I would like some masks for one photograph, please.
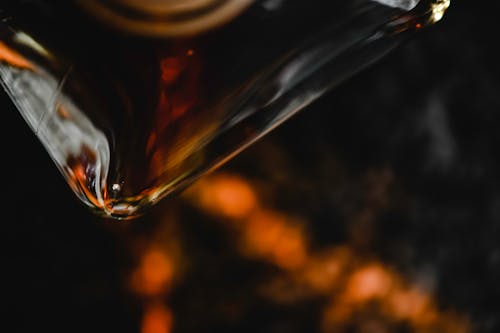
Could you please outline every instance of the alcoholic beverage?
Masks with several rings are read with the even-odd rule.
[[[48,0],[10,0],[3,2],[0,27],[0,81],[26,121],[40,140],[75,193],[84,203],[100,214],[123,219],[137,216],[164,197],[176,193],[207,172],[216,168],[342,81],[379,59],[416,31],[439,20],[449,4],[449,0],[264,0],[188,0],[114,0],[62,1]]]

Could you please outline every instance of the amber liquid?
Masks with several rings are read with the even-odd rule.
[[[98,144],[91,140],[80,140],[79,149],[72,149],[59,166],[76,194],[88,205],[106,215],[124,218],[132,216],[166,195],[182,189],[204,172],[218,165],[268,130],[283,117],[272,110],[290,108],[288,94],[310,88],[301,82],[338,54],[336,50],[347,50],[358,47],[359,40],[376,34],[379,28],[405,14],[403,10],[364,0],[354,1],[286,1],[277,9],[269,9],[259,0],[231,22],[195,35],[169,36],[162,38],[130,34],[102,24],[71,2],[39,1],[10,1],[4,7],[10,26],[28,35],[50,52],[51,57],[41,57],[33,52],[29,61],[45,68],[57,78],[58,97],[54,102],[54,111],[48,116],[44,114],[36,128],[41,128],[48,120],[59,123],[76,119],[71,110],[79,110],[105,139]],[[340,52],[339,67],[351,74],[359,64],[350,65],[352,54]],[[420,20],[407,18],[404,27],[418,28]],[[328,75],[343,78],[346,74],[335,68]],[[296,109],[309,101],[293,100]],[[306,99],[313,99],[321,89],[315,89]],[[320,87],[323,79],[311,81]],[[288,103],[276,105],[285,96]]]

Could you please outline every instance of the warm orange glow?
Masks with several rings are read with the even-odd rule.
[[[385,330],[390,330],[390,323],[399,322],[406,322],[412,328],[412,332],[427,333],[439,332],[444,333],[464,333],[469,332],[469,324],[465,318],[448,312],[439,311],[430,294],[423,291],[411,284],[404,283],[402,277],[381,264],[371,263],[355,270],[343,272],[349,277],[341,288],[339,292],[332,295],[330,305],[325,308],[323,320],[323,327],[325,332],[335,332],[346,323],[355,321],[362,325],[365,318],[358,316],[369,308],[371,313],[377,313],[380,317],[378,325]],[[366,317],[368,321],[372,319]]]
[[[263,207],[256,191],[249,182],[235,175],[219,174],[200,181],[188,191],[187,197],[200,208],[206,212],[225,219],[239,241],[244,255],[271,263],[282,269],[282,273],[261,287],[261,292],[277,303],[291,304],[313,297],[324,297],[328,304],[323,309],[322,327],[324,332],[344,332],[349,323],[356,323],[362,331],[366,329],[371,332],[390,332],[394,323],[404,323],[410,326],[411,332],[424,333],[469,333],[469,325],[465,318],[455,314],[439,310],[430,292],[422,290],[404,280],[403,276],[376,259],[369,261],[348,245],[334,246],[314,251],[309,249],[305,230],[297,220],[285,214]],[[367,204],[375,210],[385,207],[389,201],[387,190],[392,178],[390,173],[385,172],[380,177],[373,175],[368,180],[370,184],[367,194]],[[352,215],[353,221],[362,226],[368,225],[375,215],[368,209]],[[365,227],[352,230],[356,232],[370,232]],[[351,241],[357,243],[355,234]]]
[[[90,165],[95,165],[97,158],[94,151],[87,146],[83,145],[81,148],[80,154],[78,155],[68,157],[67,164],[73,173],[73,177],[68,180],[69,185],[74,188],[76,192],[83,192],[87,200],[97,207],[102,207],[102,203],[96,195],[93,190],[88,184],[89,180],[88,169]]]
[[[163,58],[160,63],[161,79],[161,93],[157,113],[159,123],[155,123],[156,129],[160,132],[165,128],[167,124],[183,115],[188,110],[197,102],[199,95],[199,87],[201,71],[201,61],[195,54],[193,50],[185,52],[185,48],[179,47],[179,50],[173,51],[173,55]]]
[[[200,58],[193,50],[179,44],[171,46],[158,64],[160,74],[158,79],[159,89],[155,111],[154,119],[152,119],[152,128],[146,141],[144,149],[149,159],[149,168],[151,181],[168,170],[173,174],[172,169],[178,167],[181,162],[186,160],[193,150],[196,150],[206,131],[205,125],[211,123],[206,119],[201,118],[206,114],[199,112],[194,112],[194,108],[200,103],[200,83],[202,71],[202,66]],[[199,134],[193,137],[194,132]]]
[[[61,119],[65,119],[66,120],[71,118],[71,116],[67,109],[62,105],[58,104],[56,110],[58,115]]]
[[[139,258],[137,265],[130,275],[128,281],[131,291],[141,298],[144,312],[142,317],[141,328],[141,333],[170,333],[172,329],[174,318],[169,306],[165,301],[172,287],[174,278],[174,274],[178,274],[179,267],[178,241],[174,238],[175,231],[172,225],[168,223],[169,218],[164,218],[152,238],[141,238],[136,239],[133,245],[133,251]]]
[[[137,293],[148,296],[161,295],[166,291],[173,277],[173,264],[170,258],[163,252],[157,249],[153,249],[145,253],[141,259],[139,266],[132,276],[132,287]]]
[[[2,61],[19,68],[33,70],[34,68],[33,64],[28,60],[18,53],[7,46],[7,45],[0,41],[0,61]]]
[[[325,308],[323,316],[323,331],[332,332],[336,331],[336,328],[344,323],[348,323],[353,315],[354,308],[349,304],[341,302],[334,302]]]
[[[273,252],[274,259],[277,266],[286,269],[297,269],[303,266],[307,260],[306,255],[307,257],[302,231],[297,228],[291,227],[285,227],[283,233],[279,239]]]
[[[222,174],[200,181],[193,189],[199,205],[212,214],[232,219],[242,219],[248,216],[257,206],[257,200],[255,192],[246,181],[239,177],[226,174]]]
[[[161,76],[162,82],[166,85],[170,85],[174,83],[178,79],[180,74],[184,70],[185,64],[182,63],[181,58],[175,57],[167,57],[162,60],[160,64],[161,72]]]
[[[393,283],[393,278],[390,272],[382,266],[377,264],[371,264],[371,265],[360,268],[351,275],[347,283],[346,290],[346,296],[349,301],[355,303],[366,302],[372,299],[383,297],[387,295]]]
[[[272,255],[272,252],[275,246],[279,241],[283,233],[283,225],[282,216],[280,216],[271,212],[260,212],[253,215],[246,226],[243,232],[244,240],[246,246],[246,250],[260,256]]]
[[[349,266],[353,256],[350,250],[344,247],[339,247],[323,254],[319,254],[310,258],[307,262],[301,274],[301,278],[313,291],[325,294],[331,292],[339,283]]]
[[[431,307],[431,301],[430,296],[415,288],[411,289],[399,289],[392,292],[387,301],[388,311],[398,319],[409,320],[415,323],[422,322],[427,322],[426,318],[431,319],[428,317]]]
[[[243,233],[243,245],[246,252],[252,255],[263,257],[269,260],[278,266],[285,269],[295,269],[301,267],[306,262],[306,248],[305,241],[302,230],[287,221],[285,216],[269,211],[259,211],[251,216],[244,228]]]
[[[167,307],[160,303],[154,303],[145,307],[141,328],[141,333],[167,333],[171,332],[172,325],[173,321],[173,317],[170,310]]]
[[[259,203],[255,191],[249,183],[240,177],[227,174],[221,174],[205,178],[197,183],[187,192],[187,196],[203,209],[211,214],[225,218],[235,222],[238,234],[241,238],[241,245],[243,252],[247,255],[264,259],[284,269],[296,269],[304,265],[307,259],[306,238],[303,229],[288,217],[263,208]]]

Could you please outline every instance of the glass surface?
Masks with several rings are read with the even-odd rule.
[[[110,1],[98,0],[61,2],[52,0],[22,1],[2,1],[3,19],[0,25],[0,81],[25,120],[40,140],[73,191],[81,201],[101,215],[124,219],[139,215],[166,196],[179,192],[203,174],[218,167],[329,90],[382,57],[416,31],[439,20],[449,4],[449,0],[270,1],[195,1],[180,3],[176,1]]]
[[[118,222],[93,216],[72,197],[63,180],[4,93],[0,97],[6,129],[0,132],[3,141],[2,170],[3,211],[2,222],[2,300],[6,308],[2,313],[2,329],[15,332],[150,333],[248,332],[433,333],[440,332],[500,333],[500,241],[500,92],[499,49],[493,42],[497,35],[497,11],[486,11],[471,0],[454,3],[443,22],[403,46],[293,118],[181,195],[162,202],[138,220]]]

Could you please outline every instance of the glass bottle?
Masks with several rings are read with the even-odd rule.
[[[352,75],[375,62],[417,31],[440,20],[449,5],[448,0],[119,0],[6,0],[0,6],[0,81],[20,113],[39,139],[78,198],[98,214],[123,220],[140,215],[161,199],[180,191],[204,174],[218,167],[316,99]]]

